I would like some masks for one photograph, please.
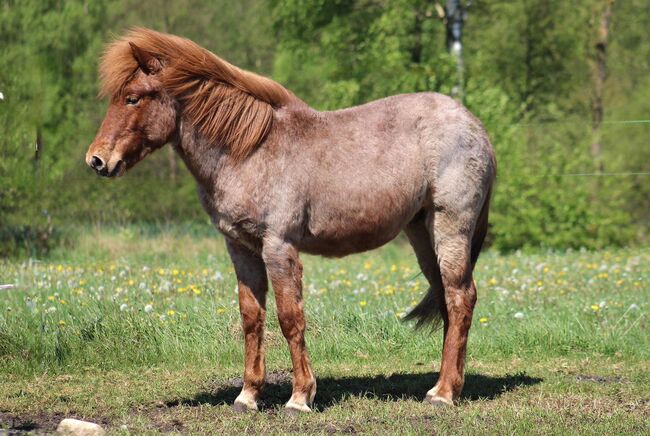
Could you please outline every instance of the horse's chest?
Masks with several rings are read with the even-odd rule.
[[[261,250],[261,241],[263,234],[263,226],[254,218],[256,208],[249,205],[234,203],[215,198],[211,196],[201,195],[201,199],[204,207],[209,214],[216,228],[226,236],[241,243],[256,252]]]

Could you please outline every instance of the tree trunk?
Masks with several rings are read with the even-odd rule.
[[[597,172],[604,172],[604,167],[602,156],[602,147],[601,142],[602,136],[601,127],[603,122],[604,114],[603,96],[604,86],[607,75],[606,64],[609,26],[611,18],[611,9],[615,0],[602,0],[599,8],[595,10],[594,16],[597,21],[597,30],[594,48],[594,56],[592,64],[593,89],[592,100],[592,140],[590,149],[595,168]]]
[[[449,53],[456,59],[457,77],[457,82],[452,91],[452,96],[461,102],[464,97],[463,91],[464,73],[464,67],[462,55],[462,32],[465,15],[465,10],[459,0],[447,0],[445,13],[446,17],[447,37],[447,46]]]

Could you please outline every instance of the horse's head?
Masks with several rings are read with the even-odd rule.
[[[131,51],[139,67],[120,90],[112,96],[106,115],[96,136],[86,154],[86,163],[100,175],[110,177],[119,176],[150,153],[170,141],[177,130],[177,109],[173,98],[163,89],[161,75],[163,66],[158,59],[131,43]]]

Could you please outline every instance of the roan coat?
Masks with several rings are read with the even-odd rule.
[[[409,238],[430,289],[406,319],[417,319],[419,324],[443,320],[444,341],[439,380],[424,399],[433,404],[454,404],[463,387],[465,350],[477,292],[471,275],[487,230],[488,205],[496,166],[492,147],[481,123],[457,101],[436,93],[397,95],[352,108],[329,112],[315,111],[276,82],[233,66],[187,39],[138,28],[107,46],[100,70],[103,94],[112,98],[107,115],[86,156],[86,162],[102,176],[119,176],[155,149],[171,142],[197,181],[201,203],[224,236],[237,276],[245,346],[244,386],[234,405],[239,410],[256,409],[265,378],[263,338],[268,280],[272,283],[281,329],[289,345],[293,366],[293,391],[286,408],[308,412],[316,394],[316,382],[305,345],[300,252],[332,256],[342,256],[376,248],[392,240],[403,230]]]

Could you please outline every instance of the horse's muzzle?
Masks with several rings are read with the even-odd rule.
[[[112,169],[106,164],[102,158],[96,155],[92,155],[87,161],[87,164],[93,169],[95,170],[98,175],[109,178],[118,176],[123,174],[125,168],[125,164],[123,160],[118,160],[114,165]]]

